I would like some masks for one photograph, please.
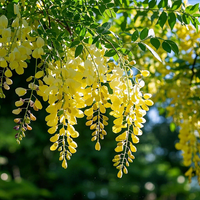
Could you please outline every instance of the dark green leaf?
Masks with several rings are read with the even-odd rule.
[[[82,52],[83,48],[83,47],[84,46],[80,45],[76,47],[75,53],[75,57],[79,56]]]
[[[167,20],[167,13],[163,11],[159,18],[158,23],[162,28],[163,28],[163,27]]]
[[[166,40],[166,42],[170,45],[172,50],[173,50],[176,55],[177,53],[178,55],[179,51],[178,47],[176,43],[170,40]]]
[[[94,44],[99,40],[99,36],[96,36],[93,40],[92,44]]]
[[[121,30],[124,31],[125,31],[127,22],[126,18],[121,24]]]
[[[160,46],[160,41],[156,38],[152,38],[151,37],[150,42],[157,50]]]
[[[166,52],[170,53],[171,52],[171,48],[169,44],[165,41],[162,43],[162,47]]]
[[[139,35],[139,33],[137,29],[135,32],[134,30],[134,33],[132,35],[132,41],[134,42],[138,39]]]
[[[109,22],[107,22],[101,25],[103,26],[100,26],[107,30],[110,29],[111,25],[111,23]]]
[[[168,14],[168,22],[171,29],[172,30],[176,22],[176,15],[172,12]]]
[[[143,43],[139,42],[138,45],[142,51],[145,51],[146,49],[146,47]]]
[[[185,10],[185,12],[189,13],[190,15],[190,10],[192,7],[192,5],[188,6],[187,6]]]
[[[114,5],[113,3],[108,3],[107,6],[107,8],[111,8],[115,6]]]
[[[196,97],[191,97],[187,99],[198,101],[200,101],[200,97],[198,96],[194,96]]]
[[[183,21],[185,24],[189,24],[190,23],[190,19],[188,15],[187,14],[183,14],[182,17]]]
[[[156,58],[161,62],[162,62],[161,58],[159,56],[151,47],[144,43],[141,44],[143,44],[148,48],[155,58]]]
[[[182,17],[178,12],[177,14],[177,18],[182,24]]]
[[[116,53],[116,52],[113,48],[112,50],[106,51],[104,55],[104,56],[109,57],[111,57],[115,55]]]
[[[103,14],[106,9],[105,5],[101,4],[99,7],[100,12]]]
[[[158,8],[163,8],[167,6],[167,0],[161,0],[158,5]]]
[[[141,40],[145,39],[148,35],[148,28],[145,27],[141,32],[140,34],[140,38]]]
[[[103,0],[104,3],[108,3],[112,1],[111,0]]]
[[[100,9],[92,8],[92,10],[97,16],[102,14],[101,13],[99,10]]]
[[[151,0],[149,3],[149,8],[152,8],[156,5],[157,1],[155,0]]]
[[[173,10],[177,10],[181,5],[182,4],[182,0],[178,0],[174,2],[171,9]]]
[[[198,19],[195,18],[194,27],[195,25],[196,31],[197,33],[198,31],[198,26],[200,23],[198,20]]]

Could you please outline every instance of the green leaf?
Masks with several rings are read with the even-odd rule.
[[[167,0],[161,0],[158,5],[158,8],[163,8],[167,6]]]
[[[162,47],[166,52],[170,53],[171,52],[171,48],[169,44],[165,41],[162,43]]]
[[[117,52],[113,49],[112,50],[106,51],[104,55],[104,56],[109,57],[110,57],[114,56]]]
[[[100,37],[98,36],[96,36],[93,40],[92,44],[94,44],[98,41]]]
[[[79,41],[73,41],[71,44],[70,48],[71,46],[71,48],[79,44],[81,42]]]
[[[190,10],[192,7],[192,5],[188,6],[187,6],[185,10],[185,12],[189,13],[190,15]]]
[[[125,31],[127,23],[127,22],[126,18],[121,24],[121,30],[124,31]]]
[[[111,22],[106,22],[103,24],[102,24],[101,28],[102,27],[107,30],[110,29],[111,25]]]
[[[113,8],[114,7],[114,3],[108,3],[107,6],[107,8]]]
[[[199,3],[198,3],[193,6],[191,7],[193,8],[191,8],[189,13],[192,14],[198,11],[199,9]]]
[[[189,24],[190,23],[190,19],[188,15],[184,13],[182,16],[183,21],[185,24]]]
[[[182,0],[179,0],[175,1],[172,5],[171,11],[172,10],[176,10],[181,6],[182,2]]]
[[[200,97],[198,96],[194,96],[196,97],[191,97],[187,99],[198,101],[200,101]]]
[[[142,51],[145,51],[146,49],[146,47],[143,43],[139,42],[138,45]]]
[[[174,53],[178,55],[179,51],[178,47],[176,43],[170,40],[166,40],[166,41],[171,47],[171,48],[174,52]]]
[[[102,14],[101,13],[99,10],[100,9],[95,8],[92,8],[92,10],[97,16]]]
[[[176,126],[175,123],[171,122],[170,125],[170,131],[173,132],[176,130]]]
[[[168,22],[171,29],[172,30],[176,22],[176,15],[172,12],[168,14]]]
[[[182,22],[182,17],[178,12],[177,14],[177,18],[182,24],[183,20]]]
[[[198,31],[198,26],[200,23],[198,20],[198,19],[195,18],[194,27],[195,25],[196,31],[197,33]]]
[[[102,3],[99,7],[100,12],[103,14],[106,9],[105,5],[103,4]]]
[[[150,42],[157,50],[160,46],[160,41],[156,38],[152,38],[151,37]]]
[[[141,32],[140,34],[140,38],[141,40],[145,39],[148,35],[148,28],[145,27]]]
[[[200,17],[200,14],[196,13],[198,14],[194,14],[193,17]]]
[[[161,27],[162,29],[167,20],[167,13],[163,11],[159,18],[158,23]]]
[[[159,56],[151,47],[144,43],[141,44],[143,44],[148,48],[155,58],[156,58],[161,62],[162,62],[161,58]]]
[[[149,8],[152,8],[156,5],[157,1],[155,0],[151,0],[149,3]]]
[[[136,29],[132,35],[132,41],[134,42],[138,39],[139,35],[138,29],[137,31]]]
[[[87,31],[86,28],[82,28],[79,35],[81,39],[82,40],[86,34]]]
[[[83,45],[80,45],[76,47],[75,53],[75,57],[79,56],[82,52],[83,48]]]

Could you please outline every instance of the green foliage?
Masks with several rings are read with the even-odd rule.
[[[45,72],[46,76],[53,73],[52,77],[61,76],[55,82],[63,81],[63,74],[53,64],[78,58],[83,62],[89,58],[95,63],[93,57],[94,52],[109,65],[108,74],[111,78],[119,75],[123,69],[122,77],[127,78],[120,78],[112,82],[115,88],[121,87],[120,81],[129,88],[122,99],[126,101],[130,93],[129,84],[135,84],[140,88],[143,83],[141,79],[145,71],[150,70],[152,77],[146,80],[149,84],[145,92],[149,90],[151,83],[151,78],[154,82],[154,88],[158,87],[162,88],[160,95],[156,100],[161,101],[171,101],[172,109],[178,104],[170,95],[174,93],[173,83],[180,84],[183,76],[188,88],[187,92],[183,91],[179,93],[188,100],[187,105],[198,104],[199,100],[198,94],[186,95],[191,91],[196,91],[192,86],[199,86],[200,69],[198,64],[199,46],[195,49],[196,56],[193,62],[184,60],[184,50],[179,51],[181,44],[176,35],[178,20],[183,27],[192,25],[198,33],[199,19],[199,3],[187,7],[181,0],[163,0],[159,1],[153,0],[137,1],[133,0],[103,0],[97,1],[93,0],[81,1],[76,0],[68,1],[50,0],[34,1],[15,1],[1,1],[1,15],[5,15],[8,19],[8,24],[11,28],[13,39],[9,44],[17,44],[21,42],[16,38],[18,27],[12,27],[12,22],[19,14],[14,13],[14,4],[18,3],[23,19],[33,26],[29,36],[41,39],[46,44],[41,48],[46,52],[36,59],[39,63],[30,57],[24,60],[31,63],[29,69],[36,72],[28,74],[31,76],[37,73],[37,64],[41,64],[38,72]],[[14,126],[7,111],[11,112],[10,104],[3,100],[0,105],[6,105],[0,108],[0,147],[3,151],[3,157],[10,162],[4,162],[0,169],[1,174],[9,174],[8,182],[0,180],[0,198],[5,199],[48,199],[63,198],[66,194],[64,185],[69,183],[68,199],[86,199],[86,192],[89,196],[91,191],[97,195],[97,199],[148,199],[152,191],[159,199],[168,198],[173,195],[179,199],[190,200],[190,195],[185,188],[187,184],[185,179],[177,179],[186,171],[184,167],[180,167],[180,160],[175,151],[173,142],[177,139],[176,134],[172,136],[171,132],[176,133],[183,117],[168,124],[165,122],[153,127],[152,134],[144,133],[145,136],[138,145],[138,160],[134,161],[135,166],[129,170],[130,176],[116,184],[116,179],[112,172],[112,164],[108,162],[111,158],[115,144],[110,122],[108,128],[108,139],[105,143],[109,150],[103,151],[97,160],[98,152],[92,153],[90,143],[89,131],[83,130],[85,123],[84,118],[78,122],[77,130],[83,134],[77,141],[80,150],[77,154],[78,159],[74,158],[65,178],[65,174],[47,149],[49,148],[48,138],[45,134],[47,128],[41,127],[42,121],[36,126],[33,136],[29,136],[29,142],[23,142],[20,148],[13,140],[15,134],[7,128]],[[98,96],[101,92],[102,102],[108,97],[100,90],[102,86],[109,91],[109,95],[114,96],[114,89],[108,85],[111,81],[106,82],[105,73],[100,76],[98,71],[104,71],[95,67],[95,71],[88,68],[90,72],[96,71],[97,86],[88,84],[85,89],[92,88],[95,102],[98,102]],[[1,65],[0,90],[0,98],[16,99],[11,93],[3,92],[9,88],[5,83],[5,69]],[[26,174],[26,178],[22,178],[20,182],[11,179],[12,169],[15,165]],[[69,100],[76,100],[76,95],[68,97],[68,92],[63,99],[64,91],[57,96],[56,103],[63,100],[62,107]],[[28,89],[24,89],[25,91],[31,90],[31,96],[25,112],[30,113],[29,107],[33,107],[31,103],[31,98],[40,102],[42,98],[38,100],[29,84]],[[126,149],[123,155],[124,159],[131,143],[127,138],[117,144],[124,145]],[[21,154],[26,151],[24,158],[17,159],[13,159],[12,153],[17,151]],[[127,126],[128,116],[122,114],[122,127],[119,132]],[[77,61],[73,72],[81,71],[83,67]],[[98,173],[98,185],[92,186],[91,182]],[[64,114],[64,110],[58,110],[57,115],[61,124],[61,118]],[[41,86],[46,81],[38,78],[36,87]],[[119,108],[125,105],[124,113],[128,112],[128,106],[119,101]],[[188,116],[196,116],[198,109],[194,109]],[[143,99],[139,101],[129,98],[128,102],[138,102],[149,101]],[[169,61],[168,69],[170,73],[166,72],[164,64]],[[160,148],[162,153],[168,151],[168,154],[164,153],[160,155],[155,151]],[[132,119],[137,118],[134,105]],[[38,40],[33,40],[33,49],[37,46]],[[23,81],[18,77],[13,79],[16,83]],[[71,88],[63,84],[59,90]],[[148,107],[141,104],[143,111],[148,111]],[[30,119],[24,119],[24,124],[28,126]],[[3,58],[8,61],[8,55],[0,57],[2,63]],[[154,188],[148,189],[148,182],[153,184]],[[157,158],[152,161],[147,159],[153,155]],[[51,70],[47,63],[51,63],[55,71]],[[114,111],[109,107],[105,115]],[[96,46],[91,51],[87,49],[92,45]],[[88,73],[81,80],[86,82]],[[128,135],[135,131],[133,126]],[[98,191],[106,188],[107,193]],[[19,136],[24,130],[15,136],[21,140]],[[29,167],[33,173],[29,177]],[[20,31],[23,27],[21,19],[20,24]],[[84,95],[80,91],[80,100]],[[14,128],[18,131],[18,122]],[[152,126],[151,119],[147,126]],[[179,113],[183,116],[185,109]],[[9,168],[9,172],[5,169],[4,165]],[[108,103],[114,103],[109,98]],[[30,162],[36,158],[36,163]],[[133,74],[138,70],[140,74]],[[20,73],[13,73],[13,77]],[[38,118],[45,118],[44,114]],[[114,65],[120,68],[115,70]],[[66,111],[71,113],[71,108]],[[49,94],[53,94],[53,88]],[[194,174],[190,173],[190,179]],[[119,91],[117,96],[122,95]],[[99,120],[102,115],[98,114]],[[104,53],[99,56],[100,51]],[[113,116],[117,118],[116,112]],[[131,176],[135,177],[133,182]],[[75,167],[78,173],[74,172]],[[47,106],[44,101],[43,106]],[[196,165],[192,162],[191,166]],[[28,196],[31,192],[32,197]],[[127,186],[122,188],[123,184]],[[166,33],[171,30],[170,34]],[[12,46],[8,50],[12,50]]]

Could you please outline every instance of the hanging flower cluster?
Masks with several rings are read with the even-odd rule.
[[[65,57],[46,60],[45,52],[44,50],[47,45],[42,37],[38,36],[32,37],[33,29],[34,26],[30,25],[31,20],[25,20],[20,13],[20,6],[14,3],[14,13],[16,17],[9,26],[7,16],[3,15],[0,18],[0,67],[2,74],[0,81],[0,97],[4,98],[3,88],[7,90],[12,83],[13,70],[19,75],[24,74],[24,68],[27,68],[27,61],[34,57],[35,61],[35,74],[27,78],[28,87],[18,87],[15,91],[19,98],[15,103],[16,108],[12,113],[19,116],[13,120],[17,124],[14,128],[17,132],[16,137],[18,144],[25,136],[25,132],[32,129],[30,122],[37,120],[30,109],[37,111],[42,110],[42,104],[39,99],[40,98],[48,102],[48,106],[46,110],[48,114],[45,119],[48,127],[49,125],[48,133],[52,135],[50,141],[53,143],[50,148],[51,151],[59,150],[60,154],[59,160],[62,161],[62,167],[67,169],[67,162],[76,151],[78,145],[74,140],[82,133],[78,133],[73,126],[77,124],[77,119],[86,116],[87,120],[86,124],[92,131],[91,141],[95,141],[95,149],[99,151],[101,147],[100,141],[107,135],[105,128],[109,121],[108,113],[115,118],[112,129],[114,133],[119,134],[116,138],[117,144],[115,150],[118,154],[113,158],[114,165],[119,171],[117,176],[121,178],[123,173],[128,174],[127,168],[134,158],[133,153],[137,151],[135,144],[139,142],[138,136],[142,135],[141,129],[145,121],[144,117],[149,109],[148,106],[152,106],[153,102],[150,100],[151,94],[143,94],[141,89],[145,84],[142,79],[150,74],[148,70],[139,70],[134,68],[135,61],[129,61],[128,55],[123,57],[121,53],[117,52],[119,58],[118,62],[111,62],[109,58],[104,56],[106,49],[103,45],[100,49],[94,45],[90,45],[82,41],[82,53],[75,57],[76,53],[74,49],[63,45],[65,52]],[[21,6],[25,5],[23,0]],[[137,70],[139,73],[134,74]]]

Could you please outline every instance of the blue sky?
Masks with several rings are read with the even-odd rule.
[[[194,5],[192,4],[200,3],[200,0],[188,0],[188,3]]]

